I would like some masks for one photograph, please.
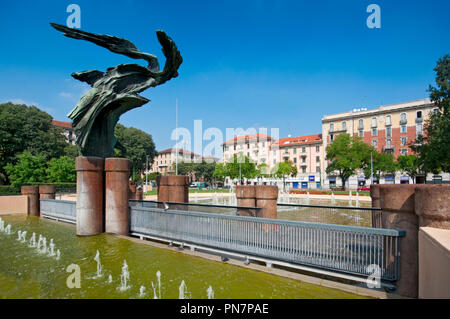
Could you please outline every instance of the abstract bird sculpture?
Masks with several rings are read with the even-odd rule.
[[[75,39],[90,41],[111,51],[135,59],[145,59],[148,63],[147,68],[137,64],[123,64],[109,68],[104,72],[96,70],[90,70],[71,74],[75,79],[88,83],[92,88],[82,97],[76,106],[67,116],[73,121],[73,125],[77,138],[76,142],[80,154],[84,156],[112,157],[114,153],[114,148],[123,149],[114,136],[114,128],[122,114],[132,109],[146,104],[149,100],[137,94],[150,87],[154,87],[162,84],[169,80],[178,76],[177,71],[182,62],[182,58],[174,42],[162,31],[158,30],[156,33],[166,59],[164,69],[160,72],[158,60],[154,55],[139,51],[135,45],[128,40],[112,36],[95,34],[53,23],[50,23],[55,29],[62,32],[65,36]]]

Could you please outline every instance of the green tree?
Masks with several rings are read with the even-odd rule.
[[[393,154],[387,153],[381,153],[373,149],[373,175],[379,181],[382,174],[395,174],[397,167]],[[371,174],[371,169],[370,160],[366,159],[363,164],[363,168],[364,174],[366,178],[370,178]]]
[[[436,83],[437,87],[429,86],[430,99],[438,108],[438,112],[432,112],[428,120],[426,121],[424,130],[425,134],[418,137],[411,147],[417,154],[420,169],[425,172],[438,173],[442,171],[446,172],[450,172],[450,84],[450,57],[447,53],[444,57],[439,59],[434,70],[436,73]]]
[[[66,156],[70,158],[75,159],[78,155],[78,150],[77,146],[69,143],[68,142],[64,149],[64,156]]]
[[[14,166],[12,163],[8,163],[4,168],[7,174],[12,186],[19,187],[25,184],[45,182],[46,180],[46,161],[44,156],[40,154],[38,155],[32,155],[30,152],[26,151],[21,154],[17,156],[17,162]]]
[[[52,183],[71,182],[76,182],[75,160],[66,156],[63,156],[59,158],[53,158],[48,162],[48,166],[46,170],[47,176],[47,181]]]
[[[234,155],[233,160],[225,164],[226,171],[228,176],[232,179],[239,178],[242,185],[244,178],[250,179],[254,178],[258,175],[258,171],[253,161],[249,158],[240,154],[240,156]]]
[[[273,171],[273,175],[274,175],[279,178],[283,178],[283,190],[285,190],[285,178],[288,176],[293,176],[297,175],[297,167],[290,161],[286,161],[279,163],[274,167]]]
[[[213,174],[214,178],[215,178],[220,181],[224,181],[227,176],[229,176],[229,174],[226,167],[226,164],[222,163],[218,163],[215,167],[214,173]]]
[[[50,115],[34,106],[18,105],[10,103],[0,104],[0,174],[4,182],[8,182],[5,168],[8,163],[14,164],[17,160],[16,155],[21,153],[27,151],[33,155],[42,155],[46,160],[64,155],[64,149],[67,144],[60,128],[55,127],[51,124],[52,118]]]
[[[361,138],[344,133],[337,136],[331,144],[326,147],[326,159],[330,161],[325,173],[330,174],[336,171],[342,182],[342,189],[345,190],[345,183],[351,175],[355,174],[357,169],[363,168],[365,163],[370,156],[370,151],[371,147],[362,141]]]
[[[141,130],[131,127],[126,127],[118,123],[115,128],[115,136],[119,144],[120,149],[116,151],[116,156],[128,158],[131,162],[132,172],[139,176],[145,169],[146,163],[146,156],[149,155],[149,162],[153,162],[153,160],[156,155],[155,145],[151,135]]]
[[[257,166],[258,173],[258,177],[270,177],[271,174],[269,166],[265,163],[262,163]]]
[[[413,179],[413,183],[415,183],[415,179],[416,177],[419,173],[419,164],[418,157],[415,155],[402,155],[397,158],[397,165],[400,170],[404,172],[410,177]]]

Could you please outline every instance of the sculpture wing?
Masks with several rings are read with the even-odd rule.
[[[109,50],[112,52],[124,55],[134,59],[143,59],[148,61],[151,68],[155,69],[159,67],[157,57],[151,54],[139,51],[137,47],[131,42],[125,39],[113,36],[107,35],[101,35],[75,29],[71,28],[58,24],[54,23],[50,23],[52,27],[61,32],[67,37],[71,38],[76,39],[84,40],[92,42]]]
[[[96,81],[104,76],[104,72],[103,72],[96,70],[90,70],[88,71],[79,72],[75,73],[72,73],[72,77],[80,81],[85,82],[92,86]]]

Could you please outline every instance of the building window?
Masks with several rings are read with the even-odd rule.
[[[438,108],[434,108],[432,111],[434,115],[437,115],[439,111],[439,109]]]
[[[387,139],[386,142],[386,146],[387,148],[391,148],[391,144],[392,140],[391,139]]]
[[[293,163],[297,163],[297,158],[293,158]]]
[[[406,145],[407,141],[407,137],[401,137],[401,144],[402,146],[406,146],[407,144]]]
[[[386,118],[385,126],[386,124],[386,126],[390,126],[392,124],[391,121],[391,115],[387,115]]]
[[[316,146],[316,152],[319,152],[320,150],[320,146]]]
[[[406,124],[407,122],[406,113],[401,113],[400,116],[400,124]]]
[[[293,150],[293,154],[296,154],[297,153],[297,149],[295,147]]]
[[[386,135],[387,137],[391,137],[392,135],[392,131],[391,127],[387,127],[386,130]]]
[[[377,146],[377,140],[375,139],[373,140],[372,141],[372,146],[376,148]]]
[[[329,131],[332,132],[334,131],[334,124],[332,123],[331,122]]]
[[[406,125],[401,125],[401,129],[400,132],[402,133],[406,133],[407,132],[407,128]]]
[[[347,129],[346,126],[346,122],[344,122],[346,121],[342,122],[342,130],[346,130]]]
[[[302,173],[306,173],[306,167],[302,167]]]
[[[287,149],[285,149],[285,154],[288,154],[289,152],[289,150]]]
[[[321,170],[320,166],[316,166],[316,172],[319,173],[321,172]]]
[[[330,134],[330,141],[333,142],[333,134]]]
[[[306,157],[302,157],[302,163],[306,163]]]
[[[373,128],[372,131],[372,136],[377,136],[377,128]]]
[[[422,119],[422,111],[417,111],[416,116],[417,114],[417,119]]]
[[[302,153],[305,153],[306,151],[306,147],[302,147]]]
[[[320,157],[318,156],[316,156],[316,162],[320,162]]]
[[[377,127],[377,121],[376,117],[373,117],[372,120],[372,127]]]
[[[364,137],[364,131],[363,130],[359,130],[359,137]]]
[[[408,151],[407,149],[401,149],[401,154],[404,156],[406,156]]]
[[[358,127],[359,129],[363,129],[364,128],[363,119],[359,119],[358,124],[359,122]]]
[[[417,124],[416,129],[416,134],[419,135],[423,135],[423,128],[422,124]]]

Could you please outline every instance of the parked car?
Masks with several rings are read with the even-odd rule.
[[[357,190],[360,191],[370,191],[370,186],[361,186],[360,188],[359,186]]]

